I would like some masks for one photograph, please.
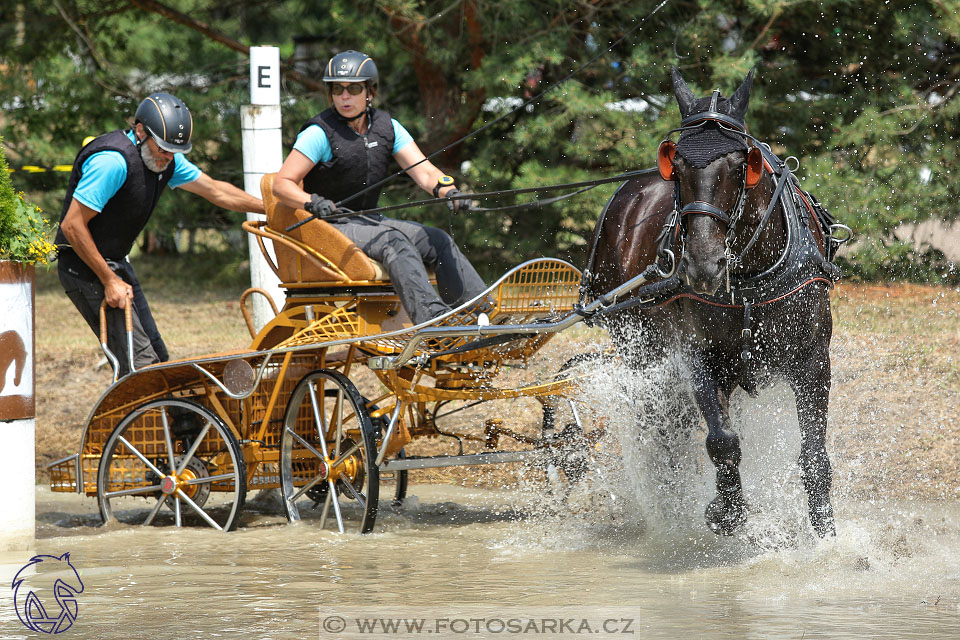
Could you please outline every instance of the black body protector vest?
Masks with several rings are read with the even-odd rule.
[[[393,154],[395,135],[390,114],[384,111],[370,108],[367,115],[368,121],[367,132],[362,135],[358,134],[330,107],[310,120],[301,128],[301,132],[311,125],[318,125],[323,129],[331,146],[332,156],[330,162],[318,162],[304,178],[304,190],[309,193],[317,193],[338,203],[366,187],[383,179],[388,175],[388,166]],[[381,189],[377,188],[341,204],[353,210],[376,208]]]
[[[82,148],[74,162],[60,218],[62,222],[73,199],[73,195],[82,175],[82,165],[94,153],[108,150],[120,152],[126,161],[127,169],[126,181],[104,207],[100,213],[91,219],[88,226],[99,253],[107,260],[122,261],[126,256],[149,219],[164,188],[173,176],[176,161],[171,161],[162,173],[151,172],[142,161],[138,148],[128,137],[125,131],[117,130],[98,137]],[[96,281],[97,277],[69,245],[63,231],[58,229],[55,241],[59,248],[58,269],[65,269],[74,276],[85,280]]]

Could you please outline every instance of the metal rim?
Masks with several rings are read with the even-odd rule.
[[[222,531],[234,530],[246,495],[246,477],[245,464],[237,439],[218,416],[194,401],[176,399],[162,399],[148,402],[136,408],[122,420],[112,432],[104,447],[98,469],[97,496],[102,518],[105,524],[119,519],[114,511],[114,502],[130,496],[139,496],[155,501],[146,517],[139,512],[131,513],[128,519],[146,526],[153,524],[162,507],[168,505],[174,516],[174,526],[184,526],[184,519],[194,516],[207,526]],[[199,504],[190,497],[199,491],[192,487],[199,485],[212,489],[214,484],[233,488],[217,494],[228,494],[229,505],[217,504],[211,505]],[[175,433],[172,414],[192,415],[203,420],[196,432],[188,435]],[[151,453],[143,441],[137,442],[138,433],[155,432],[158,425],[163,433],[163,449]],[[199,474],[189,468],[197,459],[204,459],[208,469],[207,475]],[[119,472],[122,483],[134,486],[111,489],[110,484]]]
[[[320,527],[325,528],[330,521],[341,534],[349,529],[364,533],[371,531],[375,523],[379,497],[379,470],[374,461],[376,450],[373,427],[363,399],[353,384],[340,372],[322,369],[309,373],[300,380],[290,397],[284,417],[280,454],[281,493],[289,522],[301,521],[301,499],[318,484],[326,482],[327,490],[323,495],[323,504],[315,503],[314,508],[321,508]]]

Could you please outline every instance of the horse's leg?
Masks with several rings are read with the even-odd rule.
[[[707,451],[716,469],[716,480],[717,496],[706,506],[705,515],[708,526],[715,534],[730,535],[746,521],[746,506],[738,467],[741,459],[741,450],[739,437],[731,427],[729,416],[729,397],[734,385],[730,379],[725,380],[698,357],[694,362],[693,387],[697,402],[705,419],[708,429],[706,444]]]
[[[830,497],[832,482],[832,468],[826,449],[826,431],[831,373],[829,356],[826,346],[809,359],[805,366],[798,367],[795,378],[791,383],[795,394],[801,439],[799,462],[803,482],[808,498],[808,506],[811,524],[819,536],[835,535],[834,515]]]

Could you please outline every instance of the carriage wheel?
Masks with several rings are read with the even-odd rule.
[[[246,469],[240,446],[235,436],[217,415],[193,401],[176,399],[161,399],[148,402],[136,408],[122,420],[112,432],[103,450],[98,469],[97,494],[101,515],[105,524],[115,520],[129,524],[153,525],[173,524],[178,527],[193,524],[206,525],[225,532],[235,528],[246,496]]]
[[[589,469],[591,456],[599,449],[599,444],[605,433],[606,420],[572,396],[548,398],[543,407],[542,436],[547,452],[546,467],[548,475],[561,471],[570,483],[579,482]],[[603,353],[583,353],[570,358],[559,370],[556,379],[574,375],[588,374],[593,369],[611,361],[611,355]]]
[[[332,370],[317,370],[307,375],[298,383],[291,396],[284,417],[280,454],[281,493],[289,522],[299,521],[311,507],[320,512],[320,527],[335,526],[341,533],[348,530],[366,533],[372,530],[376,518],[379,495],[379,471],[375,464],[376,451],[373,427],[362,397],[353,384],[342,373]]]

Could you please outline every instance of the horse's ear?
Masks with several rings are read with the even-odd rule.
[[[672,65],[671,71],[674,93],[680,108],[681,116],[685,117],[690,114],[693,107],[696,101],[696,97],[689,88],[678,69]]]
[[[671,182],[674,178],[674,173],[673,160],[675,155],[676,147],[675,143],[669,140],[665,140],[660,145],[658,149],[658,169],[663,180]]]
[[[746,165],[746,176],[745,187],[749,189],[758,185],[763,174],[763,155],[761,151],[758,147],[753,147],[748,154]]]
[[[744,80],[730,99],[731,109],[731,115],[744,122],[750,96],[755,68],[750,70]]]

